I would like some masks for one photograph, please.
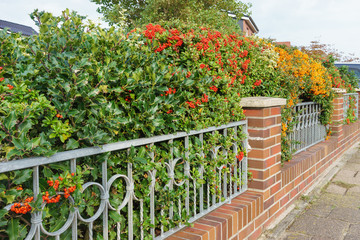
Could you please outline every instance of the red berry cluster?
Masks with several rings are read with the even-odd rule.
[[[244,152],[240,152],[236,157],[237,158],[239,162],[243,159],[244,155]]]
[[[25,214],[33,209],[31,207],[29,204],[32,200],[33,201],[34,197],[27,197],[24,202],[14,203],[11,208],[11,212],[12,211],[18,214]],[[49,192],[47,190],[44,195],[42,197],[43,202],[46,202],[47,204],[52,203],[57,203],[61,200],[61,195],[59,194],[53,195],[55,196],[50,196]],[[65,179],[59,175],[58,179],[54,180],[48,180],[47,182],[49,186],[54,188],[55,191],[58,191],[60,183],[60,181],[62,181]],[[64,197],[67,199],[70,195],[72,193],[76,190],[76,186],[74,185],[75,186],[66,187],[62,185],[64,190]],[[21,190],[23,190],[22,186],[18,186],[16,189],[20,191]],[[72,176],[76,175],[73,173],[71,173],[71,177]],[[64,185],[68,185],[65,181]],[[67,176],[70,177],[70,174]]]
[[[25,199],[24,203],[14,203],[11,208],[11,212],[12,211],[18,214],[25,214],[33,209],[31,207],[29,204],[34,198],[32,197],[30,197]]]
[[[212,86],[209,88],[215,92],[219,91],[217,90],[219,89],[215,86]]]
[[[252,86],[253,89],[257,86],[261,85],[262,81],[263,80],[256,80],[253,87]]]
[[[76,186],[71,186],[73,187],[65,188],[64,189],[64,197],[67,199],[70,195],[70,194],[76,190]]]
[[[203,94],[203,97],[200,99],[198,99],[194,98],[194,102],[192,101],[188,101],[186,102],[190,108],[195,108],[203,103],[205,103],[209,101],[208,96],[209,95]]]
[[[176,89],[174,88],[175,89],[170,88],[166,91],[165,92],[165,96],[172,95],[170,94],[175,94],[176,93]],[[162,93],[161,96],[164,96]]]
[[[1,77],[0,80],[1,83],[4,79],[4,77]],[[0,74],[2,71],[3,67],[0,67]]]
[[[55,188],[53,189],[58,190],[59,182],[59,180],[51,181],[53,180],[48,180],[47,182],[49,186]]]
[[[56,203],[60,201],[60,197],[62,196],[58,195],[55,197],[49,197],[49,193],[46,191],[44,196],[41,198],[43,198],[43,202],[50,203]]]

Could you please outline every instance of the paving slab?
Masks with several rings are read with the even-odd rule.
[[[353,156],[355,157],[350,158],[348,161],[348,163],[355,163],[360,164],[360,157],[356,157],[359,156],[360,156],[360,152],[358,152]]]
[[[335,219],[345,221],[351,223],[360,223],[360,211],[359,209],[338,207],[332,210],[328,217],[331,219]]]
[[[331,184],[327,187],[326,192],[330,193],[343,195],[345,194],[347,189],[334,184]]]
[[[343,169],[347,170],[351,170],[355,171],[356,170],[357,172],[360,171],[360,163],[351,163],[349,162],[345,164],[343,168]]]
[[[351,224],[347,233],[344,239],[345,240],[359,240],[360,236],[360,224]]]
[[[356,196],[360,195],[360,186],[355,186],[349,189],[348,190],[346,194],[349,195],[358,195]]]
[[[320,204],[313,204],[308,208],[306,209],[306,213],[304,214],[313,215],[318,217],[322,217],[324,218],[328,217],[331,212],[334,208],[334,207],[330,205]]]
[[[298,233],[290,233],[285,237],[281,239],[284,240],[310,240],[313,238],[310,236],[305,235]]]
[[[342,182],[348,184],[355,184],[354,181],[355,183],[355,179],[354,177],[346,176],[337,176],[331,181],[334,182]]]
[[[350,195],[345,197],[345,196],[340,195],[331,193],[323,193],[317,202],[320,204],[330,205],[335,208],[336,207],[355,208],[356,208],[360,207],[360,199],[359,197]]]
[[[340,220],[323,218],[318,217],[310,215],[301,215],[290,227],[288,230],[291,232],[295,232],[303,234],[310,235],[314,237],[314,239],[319,239],[320,237],[326,239],[342,239],[343,233],[349,228],[349,223]]]
[[[358,171],[350,170],[343,169],[339,171],[336,175],[336,177],[350,177],[350,178],[355,176],[357,172]]]
[[[333,169],[329,171],[319,183],[319,186],[305,199],[299,200],[296,204],[299,209],[295,208],[283,220],[270,230],[264,233],[260,238],[262,240],[289,240],[293,239],[316,240],[360,240],[360,151],[359,144],[355,144],[338,162],[334,163]]]
[[[360,175],[358,172],[354,178],[354,180],[353,184],[355,184],[360,185]]]

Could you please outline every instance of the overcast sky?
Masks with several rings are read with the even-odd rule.
[[[271,38],[281,41],[290,41],[294,46],[305,45],[309,45],[311,40],[317,40],[323,43],[330,44],[335,48],[346,53],[354,53],[360,58],[360,0],[255,0],[243,1],[246,2],[251,2],[253,6],[252,9],[252,17],[260,31],[258,35],[265,38]],[[5,0],[0,0],[0,6],[1,12],[0,19],[31,26],[37,30],[29,16],[33,9],[46,10],[58,15],[66,8],[74,10],[96,21],[100,16],[96,11],[97,5],[87,0]]]
[[[317,40],[322,43],[331,44],[334,48],[346,53],[354,53],[360,58],[360,0],[264,0],[250,0],[253,5],[252,10],[252,17],[260,31],[258,35],[265,38],[273,38],[279,41],[290,41],[294,46],[305,45],[309,45],[311,40]]]

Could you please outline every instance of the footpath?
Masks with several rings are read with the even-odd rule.
[[[294,205],[293,209],[278,223],[265,232],[259,239],[264,240],[360,240],[360,146],[357,142],[354,146],[349,149],[321,179],[320,183],[300,198]]]

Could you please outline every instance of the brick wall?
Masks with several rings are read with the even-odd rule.
[[[166,239],[201,239],[205,240],[246,239],[257,239],[263,231],[307,190],[331,164],[338,159],[340,155],[354,144],[360,140],[360,121],[347,125],[343,125],[342,104],[343,92],[337,91],[338,96],[334,100],[334,113],[331,128],[334,134],[329,140],[321,142],[294,156],[292,160],[281,166],[280,160],[281,144],[281,126],[280,109],[285,103],[285,99],[263,98],[251,98],[243,99],[241,103],[245,108],[248,121],[249,144],[252,148],[248,155],[249,171],[253,173],[253,181],[249,183],[249,190],[233,199],[230,204],[226,204],[217,209],[195,222],[193,227],[185,228]]]

